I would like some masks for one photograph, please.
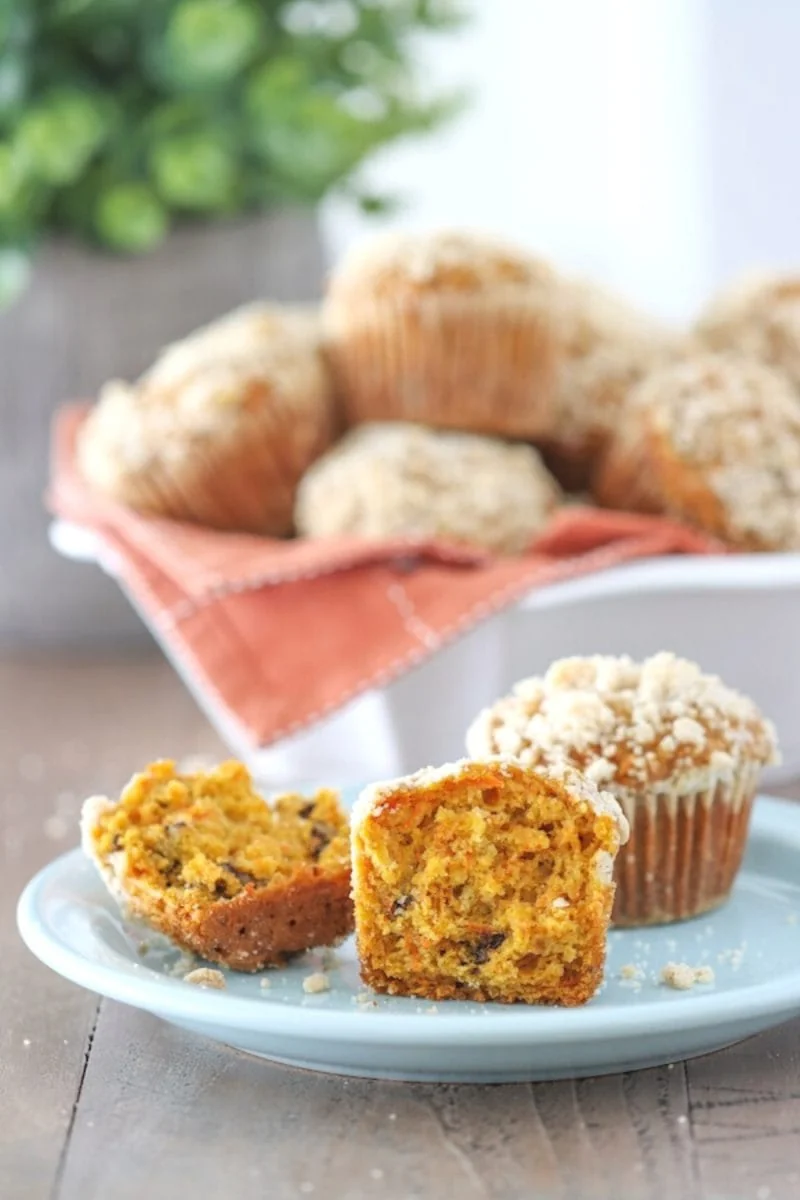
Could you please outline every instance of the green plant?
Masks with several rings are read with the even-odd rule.
[[[280,203],[314,203],[334,187],[345,188],[367,209],[379,208],[385,200],[359,191],[358,167],[375,149],[402,135],[428,130],[453,108],[454,98],[425,98],[418,87],[413,46],[417,33],[447,29],[464,17],[454,4],[433,0],[0,0],[0,291],[5,276],[18,277],[20,254],[51,230],[73,233],[119,252],[145,252],[160,242],[176,219],[223,216]]]

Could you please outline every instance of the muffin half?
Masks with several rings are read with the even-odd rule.
[[[187,950],[237,970],[251,972],[282,963],[292,955],[315,946],[330,945],[353,931],[350,895],[349,828],[335,793],[323,790],[312,797],[285,794],[270,805],[255,792],[247,769],[233,761],[212,770],[180,775],[172,762],[156,762],[134,777],[117,800],[94,796],[84,803],[81,820],[82,844],[117,901],[128,911]]]
[[[617,802],[573,771],[541,769],[496,759],[458,763],[367,788],[353,809],[353,888],[358,949],[363,979],[379,991],[432,998],[577,1005],[590,999],[602,980],[608,922],[614,895],[613,860],[628,830]]]

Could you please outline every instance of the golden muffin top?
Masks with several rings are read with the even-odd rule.
[[[430,233],[392,232],[373,238],[352,251],[330,279],[330,297],[337,299],[360,294],[405,298],[434,293],[481,293],[501,289],[522,289],[555,286],[556,274],[548,264],[511,245],[483,236],[461,231],[441,231]]]

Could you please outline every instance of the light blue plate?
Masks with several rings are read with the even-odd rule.
[[[375,997],[360,984],[352,941],[336,950],[336,965],[326,967],[331,990],[308,996],[302,980],[325,965],[322,952],[312,952],[285,969],[267,972],[271,987],[261,988],[262,977],[228,974],[225,992],[195,987],[172,973],[180,957],[173,948],[123,921],[95,871],[78,849],[63,856],[37,875],[22,894],[18,911],[19,932],[35,955],[66,978],[103,995],[153,1013],[177,1025],[255,1054],[296,1066],[341,1074],[409,1080],[495,1082],[588,1076],[654,1066],[713,1051],[800,1014],[800,805],[764,798],[757,802],[745,864],[730,902],[719,912],[693,921],[655,929],[611,932],[605,985],[585,1008],[564,1009]],[[661,968],[670,961],[713,967],[715,983],[677,992],[658,982]],[[619,971],[628,964],[639,967],[641,979],[623,979]]]

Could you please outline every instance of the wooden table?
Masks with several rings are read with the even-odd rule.
[[[792,1200],[800,1195],[800,1020],[713,1056],[668,1068],[577,1082],[487,1087],[394,1084],[320,1076],[268,1064],[191,1036],[132,1009],[102,1000],[65,982],[36,962],[17,938],[14,921],[15,898],[34,870],[76,842],[76,816],[84,794],[117,789],[132,771],[159,754],[221,753],[219,742],[167,666],[160,659],[87,661],[49,658],[36,661],[0,661],[0,789],[3,867],[0,879],[0,1198],[6,1200],[180,1200],[184,1197],[280,1200],[284,1197],[381,1198],[602,1200]]]

